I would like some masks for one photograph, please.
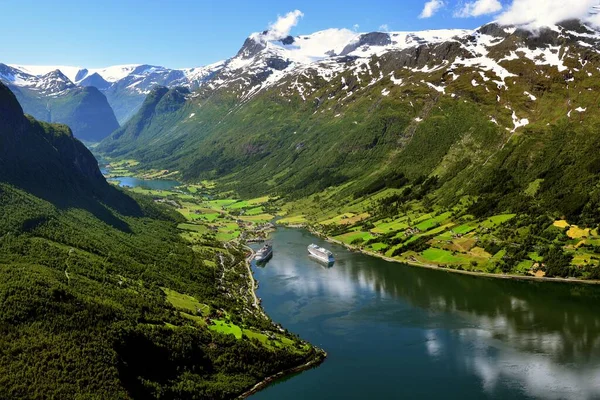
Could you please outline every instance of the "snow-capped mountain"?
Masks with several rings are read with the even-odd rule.
[[[147,94],[156,86],[174,87],[179,86],[194,90],[206,84],[212,89],[235,82],[247,82],[251,85],[245,89],[246,94],[253,93],[276,81],[284,75],[307,68],[319,68],[319,64],[328,62],[333,66],[338,65],[340,60],[356,58],[368,59],[370,56],[427,43],[432,44],[441,42],[456,36],[467,36],[469,31],[462,30],[444,30],[419,32],[359,33],[345,29],[329,29],[311,34],[292,37],[276,38],[268,31],[250,35],[236,55],[228,60],[201,67],[177,69],[141,64],[120,65],[103,68],[88,68],[68,66],[5,65],[11,72],[3,74],[0,68],[0,79],[17,86],[30,87],[37,85],[52,86],[44,82],[52,71],[59,71],[75,86],[94,86],[105,94],[120,123],[124,123],[138,110]],[[51,96],[55,92],[43,92]]]
[[[61,69],[53,68],[18,67],[0,64],[0,80],[12,90],[25,112],[42,121],[63,123],[69,125],[77,138],[92,142],[99,141],[119,127],[113,111],[104,95],[95,87],[78,86],[63,73]],[[73,69],[62,67],[68,73],[73,73]]]
[[[450,179],[468,166],[473,175],[480,167],[502,163],[501,153],[518,137],[533,130],[539,133],[556,123],[594,125],[595,96],[600,68],[600,35],[597,30],[579,21],[567,21],[535,32],[520,27],[489,24],[477,29],[416,32],[380,32],[360,34],[344,30],[330,30],[297,37],[274,37],[268,32],[254,34],[247,38],[239,52],[220,67],[182,102],[181,97],[164,88],[152,94],[145,110],[100,144],[98,149],[110,155],[145,160],[180,171],[187,178],[227,175],[251,188],[267,181],[285,185],[289,191],[321,180],[322,188],[350,179],[360,179],[363,172],[379,165],[391,166],[414,176],[434,174]],[[528,147],[516,148],[515,159],[529,162]],[[546,140],[546,136],[528,136],[534,140]],[[527,179],[544,179],[532,173]],[[469,175],[459,177],[471,183]],[[548,163],[540,158],[537,165]]]
[[[150,91],[157,86],[174,87],[185,87],[192,91],[191,98],[223,89],[232,93],[242,101],[246,101],[267,88],[281,86],[283,93],[296,93],[305,101],[322,86],[318,81],[328,82],[349,71],[359,80],[366,80],[372,85],[385,77],[371,61],[375,60],[395,59],[394,63],[415,73],[443,71],[457,78],[456,71],[461,68],[472,68],[499,86],[506,86],[506,79],[515,75],[507,64],[518,59],[528,59],[538,65],[555,66],[561,71],[571,70],[568,59],[580,55],[570,53],[565,43],[596,52],[600,38],[596,30],[577,21],[567,22],[532,33],[526,30],[490,24],[474,30],[435,30],[416,32],[381,32],[359,33],[345,29],[330,29],[307,35],[279,37],[270,31],[251,34],[232,58],[205,67],[174,69],[143,64],[121,65],[95,69],[67,66],[0,65],[0,79],[12,86],[35,90],[39,96],[52,96],[75,87],[95,87],[106,96],[119,122],[124,123],[137,111]],[[435,84],[424,80],[415,84],[433,86],[442,94],[445,83]],[[348,84],[342,84],[349,95],[353,89]]]
[[[0,64],[0,80],[10,85],[26,88],[36,91],[40,95],[57,96],[63,93],[67,90],[77,87],[60,69],[44,69],[44,72],[39,75],[33,75],[27,69],[10,66],[4,64]]]
[[[181,86],[193,89],[198,87],[216,71],[222,67],[223,63],[219,62],[205,67],[178,69],[171,69],[163,67],[140,64],[122,65],[92,69],[68,66],[48,66],[10,65],[0,64],[0,79],[8,85],[36,90],[38,96],[56,96],[65,90],[77,87],[94,87],[101,91],[107,98],[119,121],[124,122],[134,113],[138,110],[146,95],[156,86],[166,86],[170,87]]]
[[[533,61],[535,65],[556,67],[560,71],[572,70],[569,60],[576,62],[581,52],[569,52],[569,44],[583,50],[588,49],[598,55],[600,35],[596,30],[577,21],[567,21],[558,25],[533,32],[512,26],[504,27],[492,23],[474,30],[437,30],[417,32],[375,32],[359,34],[349,30],[331,29],[308,35],[273,39],[269,32],[255,33],[248,38],[237,55],[225,62],[222,69],[203,85],[212,90],[222,88],[234,88],[242,99],[246,99],[266,88],[280,85],[286,78],[295,77],[286,90],[294,90],[304,99],[317,90],[308,78],[328,81],[350,69],[357,76],[364,75],[372,84],[385,77],[371,71],[371,59],[397,57],[402,66],[414,72],[432,72],[443,70],[449,73],[461,67],[473,68],[487,75],[501,86],[505,86],[505,79],[514,75],[505,64],[510,61],[523,58]]]

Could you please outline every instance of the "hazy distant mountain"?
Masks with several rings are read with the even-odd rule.
[[[40,75],[34,75],[24,70],[2,64],[0,64],[0,81],[4,83],[13,91],[23,108],[25,112],[42,121],[63,123],[70,126],[75,136],[83,141],[98,142],[119,127],[117,120],[105,96],[96,87],[81,87],[76,85],[63,73],[58,68]]]
[[[62,66],[21,66],[17,65],[5,66],[0,66],[0,79],[12,87],[23,88],[37,87],[39,81],[44,79],[45,75],[59,70],[72,87],[95,87],[105,95],[116,116],[119,123],[124,123],[138,110],[147,94],[156,86],[165,86],[170,87],[181,86],[195,89],[222,67],[222,63],[216,63],[205,67],[181,69],[171,69],[158,66],[144,65],[122,65],[96,69]],[[49,92],[40,92],[37,97],[44,99],[48,96]],[[27,113],[29,108],[25,107]]]

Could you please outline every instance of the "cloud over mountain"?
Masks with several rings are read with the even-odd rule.
[[[419,17],[420,18],[424,19],[425,18],[430,18],[442,8],[446,5],[445,4],[442,0],[429,0],[429,1],[425,3],[424,7]]]
[[[296,9],[296,10],[289,12],[283,16],[279,16],[276,22],[272,23],[269,27],[269,30],[265,38],[267,40],[278,40],[284,38],[288,36],[292,28],[297,25],[299,21],[304,15],[301,11]]]
[[[514,0],[498,18],[498,22],[504,25],[524,25],[533,29],[554,25],[559,22],[569,19],[578,19],[600,25],[600,17],[591,13],[593,7],[600,4],[599,0]]]
[[[495,13],[503,9],[503,7],[499,0],[477,0],[473,2],[467,2],[456,12],[454,16],[462,18],[467,17],[477,17],[481,16]]]

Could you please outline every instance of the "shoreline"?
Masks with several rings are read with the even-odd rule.
[[[264,389],[270,385],[278,380],[287,376],[302,372],[319,366],[323,362],[324,362],[327,356],[327,353],[321,349],[317,349],[317,357],[299,366],[295,367],[279,372],[264,379],[255,385],[250,389],[238,396],[237,399],[244,399]]]
[[[395,259],[381,254],[369,251],[350,245],[326,235],[306,225],[301,226],[297,225],[291,226],[280,225],[293,229],[304,229],[313,234],[331,243],[340,245],[352,251],[360,252],[362,254],[378,258],[390,262],[445,272],[462,274],[476,277],[480,277],[511,280],[515,280],[539,282],[568,283],[573,284],[600,285],[600,280],[587,280],[572,278],[525,276],[526,275],[504,274],[498,274],[486,272],[478,272],[454,269],[446,267],[442,267],[432,264],[421,263],[416,261],[402,260]]]
[[[316,367],[323,363],[327,357],[327,352],[307,342],[316,352],[316,356],[310,360],[298,366],[286,369],[275,374],[267,377],[253,386],[253,387],[236,397],[238,399],[244,399],[264,389],[276,381],[287,376],[305,371]],[[242,246],[250,251],[250,255],[245,259],[245,263],[248,270],[248,275],[251,286],[250,290],[254,300],[253,306],[258,310],[261,315],[273,323],[271,319],[262,307],[260,298],[255,294],[258,287],[256,283],[251,266],[251,262],[255,253],[253,249],[246,245],[240,243]]]

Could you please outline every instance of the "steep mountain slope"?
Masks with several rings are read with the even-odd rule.
[[[159,86],[152,91],[146,98],[139,111],[122,127],[116,131],[103,143],[107,151],[114,151],[113,155],[124,154],[130,151],[134,151],[137,145],[137,137],[141,132],[145,132],[145,137],[157,144],[165,141],[165,136],[168,137],[168,133],[162,131],[162,127],[169,124],[172,121],[177,121],[180,111],[185,104],[190,93],[188,89],[178,87],[171,89],[165,87]]]
[[[51,394],[61,398],[233,398],[267,377],[321,356],[310,346],[276,327],[252,303],[247,278],[246,253],[232,244],[225,247],[212,236],[199,237],[195,245],[205,245],[210,251],[197,252],[180,235],[181,215],[144,197],[132,198],[105,181],[93,156],[71,133],[68,127],[40,122],[24,115],[14,95],[0,82],[0,291],[0,342],[1,398],[43,398]],[[237,338],[210,328],[213,319],[221,321],[224,315],[246,334]]]
[[[496,196],[505,190],[517,196],[534,181],[542,182],[535,201],[571,216],[591,207],[595,169],[590,164],[596,136],[595,94],[599,64],[599,33],[574,20],[537,33],[491,24],[471,32],[459,31],[366,34],[355,37],[339,31],[302,37],[267,40],[268,33],[251,35],[235,58],[227,61],[221,71],[190,95],[187,103],[168,116],[162,115],[122,139],[114,135],[99,146],[100,152],[139,159],[148,165],[182,171],[183,178],[222,177],[243,193],[269,192],[302,196],[336,184],[353,183],[345,191],[358,193],[376,177],[403,173],[410,181],[429,176],[438,176],[440,201],[456,201],[455,193]],[[500,172],[508,186],[491,184]],[[334,37],[330,45],[316,39],[322,37]],[[565,167],[567,174],[556,174]]]
[[[0,181],[8,183],[62,206],[78,205],[82,200],[88,205],[93,201],[99,201],[127,212],[135,212],[136,208],[135,203],[109,185],[100,172],[96,159],[82,143],[75,139],[69,127],[62,125],[55,125],[37,121],[30,117],[25,116],[14,94],[5,86],[0,83]]]
[[[59,70],[54,70],[40,76],[32,75],[9,66],[0,63],[0,81],[6,84],[15,94],[27,113],[42,121],[68,124],[79,139],[92,142],[98,142],[119,127],[114,114],[104,95],[94,87],[79,87],[74,84]]]

